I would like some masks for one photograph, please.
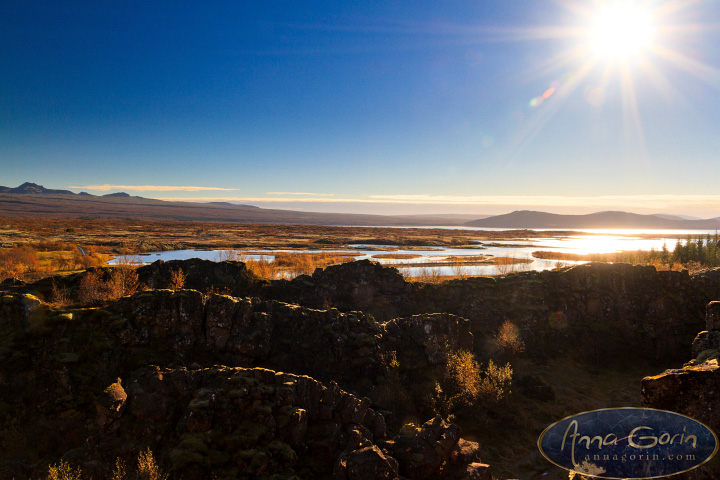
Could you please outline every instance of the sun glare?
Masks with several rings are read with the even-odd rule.
[[[650,46],[655,34],[655,28],[651,13],[637,5],[626,3],[618,3],[599,11],[594,25],[590,32],[590,40],[593,51],[600,56],[611,59],[625,59],[646,49]]]

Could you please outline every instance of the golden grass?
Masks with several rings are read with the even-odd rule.
[[[311,275],[318,268],[322,269],[328,266],[353,261],[354,257],[352,253],[338,252],[275,252],[272,260],[262,256],[257,260],[249,260],[246,255],[245,263],[248,269],[257,276],[264,279],[293,278],[299,275]]]

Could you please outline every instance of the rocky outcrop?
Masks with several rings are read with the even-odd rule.
[[[180,469],[201,472],[221,464],[228,471],[254,471],[283,475],[287,472],[317,468],[338,478],[358,478],[377,471],[375,478],[394,478],[402,464],[393,446],[386,424],[397,422],[389,412],[369,414],[372,403],[362,395],[375,395],[377,387],[393,393],[383,398],[389,402],[403,389],[419,388],[408,383],[417,378],[431,379],[434,369],[442,369],[445,349],[472,349],[473,339],[467,320],[447,314],[419,315],[381,323],[362,313],[310,309],[275,301],[202,294],[193,290],[158,290],[138,293],[101,308],[56,310],[30,294],[15,294],[0,296],[0,428],[14,434],[16,451],[6,451],[1,458],[22,458],[28,465],[63,456],[75,462],[105,461],[111,456],[137,451],[141,443],[156,445],[173,465],[187,461]],[[414,478],[431,478],[455,455],[451,452],[457,442],[457,428],[434,423],[417,431],[420,436],[408,461],[420,462]],[[429,440],[443,445],[428,462],[418,460],[430,454],[425,445]],[[308,391],[327,392],[332,398],[327,409]],[[250,442],[243,436],[272,426],[271,433]],[[325,445],[321,439],[331,429],[335,444]],[[298,408],[307,412],[307,432],[303,414],[293,417]],[[391,403],[378,403],[377,408],[398,409]],[[332,381],[361,395],[342,392]],[[467,465],[453,464],[452,469],[465,471]],[[282,410],[287,393],[291,407]],[[239,444],[244,452],[242,459],[236,455]],[[272,373],[254,367],[273,367]],[[240,393],[244,381],[250,390]],[[449,451],[446,437],[454,439]],[[299,375],[311,374],[316,380]]]
[[[642,404],[646,407],[677,412],[691,417],[703,423],[716,432],[720,432],[720,411],[717,407],[717,398],[720,393],[720,367],[718,363],[718,349],[720,349],[720,302],[714,301],[707,305],[706,314],[706,330],[699,333],[692,345],[692,351],[694,358],[681,369],[670,369],[658,375],[644,378],[642,382]],[[720,465],[716,460],[707,465],[686,474],[678,475],[679,479],[714,479],[720,477]]]
[[[140,356],[161,362],[165,358],[173,358],[177,361],[210,365],[218,361],[231,366],[263,366],[279,370],[307,374],[323,381],[335,380],[345,387],[367,394],[370,387],[385,368],[383,362],[389,353],[401,351],[407,357],[415,360],[403,362],[403,369],[421,369],[441,363],[448,348],[472,350],[473,340],[467,320],[448,314],[419,315],[380,324],[371,316],[358,312],[342,313],[336,309],[316,310],[280,302],[216,295],[206,297],[193,290],[177,291],[159,290],[140,293],[122,299],[107,309],[112,319],[122,324],[116,334],[121,345],[142,352]]]
[[[491,341],[505,320],[511,321],[519,330],[528,352],[535,355],[572,354],[592,362],[606,364],[627,359],[684,359],[687,345],[702,327],[705,304],[720,294],[720,269],[706,271],[692,277],[686,272],[658,271],[653,267],[633,266],[625,264],[586,264],[562,270],[518,273],[496,278],[470,278],[435,284],[407,283],[394,268],[386,268],[367,260],[335,266],[289,281],[278,281],[262,291],[263,297],[315,307],[331,305],[343,311],[361,310],[381,320],[429,312],[451,313],[470,320],[477,347],[494,348]],[[493,350],[479,350],[483,357],[490,355]]]
[[[704,324],[704,308],[708,302],[720,296],[720,269],[710,269],[691,276],[687,272],[657,271],[652,267],[621,264],[587,264],[561,270],[517,273],[495,278],[470,278],[435,284],[406,282],[397,270],[367,260],[332,266],[291,280],[263,281],[256,278],[239,262],[213,262],[194,259],[183,261],[157,262],[138,269],[140,280],[153,288],[166,288],[170,272],[181,269],[187,274],[186,287],[203,292],[230,292],[234,296],[250,296],[318,309],[336,308],[342,312],[361,311],[382,323],[395,318],[430,313],[450,313],[470,320],[477,351],[484,358],[492,355],[497,346],[493,339],[506,319],[516,326],[528,353],[535,356],[570,354],[581,360],[605,365],[626,359],[655,361],[659,359],[683,361],[687,346]],[[7,287],[9,291],[36,293],[42,298],[49,298],[50,281],[42,281],[32,285]],[[67,282],[77,284],[81,276],[69,276]]]
[[[151,289],[160,289],[169,288],[171,273],[180,270],[186,275],[184,287],[202,292],[211,291],[242,297],[255,295],[261,286],[267,283],[257,277],[247,269],[244,263],[235,261],[228,261],[216,262],[194,258],[187,260],[175,260],[166,262],[159,260],[149,265],[144,266],[137,269],[139,280]]]
[[[462,478],[471,463],[479,461],[477,444],[460,439],[459,427],[436,418],[419,427],[407,425],[394,437],[388,432],[383,415],[370,408],[370,399],[357,397],[342,390],[334,382],[326,386],[311,378],[257,368],[248,369],[217,366],[212,368],[195,370],[146,367],[134,373],[120,386],[116,382],[108,389],[125,391],[125,395],[115,395],[115,415],[98,417],[98,431],[83,454],[86,458],[111,463],[118,451],[134,452],[148,446],[170,465],[176,479],[220,478],[292,478],[352,480],[395,479],[401,475],[408,479]]]
[[[407,312],[406,305],[412,301],[413,288],[395,268],[388,268],[369,260],[362,260],[328,267],[324,269],[317,269],[312,276],[302,275],[290,281],[284,280],[276,281],[262,294],[266,297],[318,308],[332,306],[344,311],[355,310],[371,313],[381,319],[386,320],[400,316]]]
[[[706,325],[708,329],[699,333],[692,345],[692,353],[694,358],[681,369],[668,370],[659,375],[645,378],[642,382],[642,397],[644,405],[684,413],[705,423],[716,431],[720,431],[720,413],[715,408],[716,398],[720,391],[720,369],[717,358],[720,347],[720,301],[714,301],[707,305]]]
[[[708,304],[706,310],[706,329],[698,334],[692,344],[692,356],[699,362],[703,362],[717,357],[720,346],[720,301],[715,301]]]

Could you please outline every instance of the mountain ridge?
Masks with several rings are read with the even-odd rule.
[[[528,210],[519,210],[510,213],[467,222],[464,226],[492,228],[556,228],[560,229],[575,228],[638,228],[661,229],[720,229],[720,221],[714,218],[701,220],[687,220],[679,217],[669,218],[665,215],[648,215],[619,211],[606,211],[577,215],[557,214]]]
[[[399,216],[313,212],[261,208],[256,206],[228,204],[219,202],[212,203],[174,202],[127,195],[123,192],[99,196],[86,193],[80,194],[65,190],[53,190],[27,181],[18,188],[0,187],[0,217],[29,218],[129,219],[164,221],[200,221],[263,224],[342,225],[367,226],[461,226],[464,220],[443,217]]]
[[[621,211],[604,211],[581,215],[566,215],[528,210],[520,210],[501,215],[477,215],[474,220],[468,221],[469,214],[384,215],[314,212],[262,208],[250,205],[241,205],[224,202],[202,203],[158,200],[130,195],[124,192],[112,193],[100,196],[82,192],[78,194],[68,190],[49,189],[34,183],[26,182],[15,188],[0,186],[0,217],[45,218],[133,218],[147,220],[204,221],[279,224],[380,226],[447,226],[489,228],[528,229],[626,228],[635,229],[720,229],[720,217],[707,219],[687,219],[680,215],[660,214],[645,215]]]
[[[30,182],[25,182],[19,186],[14,188],[10,187],[0,186],[0,193],[21,194],[32,194],[73,195],[77,195],[73,192],[68,190],[48,189],[41,185]]]

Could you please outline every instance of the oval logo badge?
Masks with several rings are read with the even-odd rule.
[[[542,454],[551,462],[567,470],[573,470],[587,476],[614,479],[643,479],[666,476],[684,472],[699,466],[711,459],[718,450],[718,441],[714,432],[703,424],[689,417],[669,411],[641,408],[615,408],[590,411],[571,416],[557,422],[545,429],[538,439],[538,446]]]

